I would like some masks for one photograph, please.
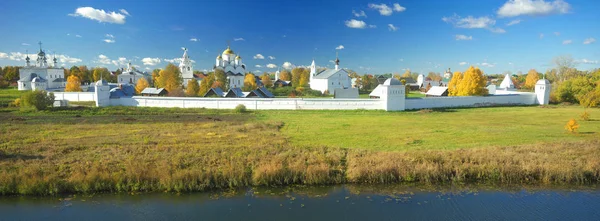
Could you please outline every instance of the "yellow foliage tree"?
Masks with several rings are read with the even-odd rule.
[[[145,88],[149,87],[149,83],[146,78],[143,77],[139,79],[138,80],[135,87],[136,94],[140,94]]]
[[[411,73],[409,69],[407,69],[403,75],[401,76],[405,78],[411,77]]]
[[[75,75],[70,75],[67,80],[67,82],[65,90],[67,92],[81,92],[82,90],[80,86],[81,84],[80,78]]]
[[[457,72],[454,73],[448,85],[449,96],[456,96],[457,94],[457,86],[462,79],[462,73],[457,71]]]
[[[526,77],[525,88],[529,89],[533,89],[534,88],[536,83],[539,79],[539,75],[537,71],[534,69],[530,69]]]
[[[281,79],[283,81],[291,81],[292,77],[291,73],[289,71],[285,70],[284,70],[280,72],[279,79]]]
[[[164,69],[159,72],[159,76],[156,83],[157,87],[165,88],[168,92],[171,92],[181,88],[182,79],[179,73],[172,70],[174,68],[168,68],[170,67],[168,66],[173,64],[169,64],[166,69]]]
[[[200,90],[200,85],[199,85],[197,80],[195,79],[190,79],[187,84],[187,87],[185,91],[186,96],[195,97],[193,96],[198,96],[199,88]]]
[[[462,78],[456,87],[456,96],[474,96],[472,95],[482,96],[487,94],[487,89],[485,88],[487,80],[482,71],[478,68],[472,66],[463,74]]]
[[[565,124],[565,129],[570,132],[573,133],[575,133],[579,127],[579,125],[575,119],[571,119],[571,121],[570,119],[566,125]]]
[[[270,74],[265,73],[261,76],[261,80],[264,86],[267,87],[273,87],[273,81],[272,81],[270,76],[268,75]]]
[[[309,78],[310,78],[309,73],[305,74],[303,74],[305,73],[301,74],[299,81],[299,85],[297,86],[301,87],[305,87],[308,86]]]
[[[256,89],[257,88],[256,79],[254,74],[249,73],[245,75],[244,80],[244,85],[243,90],[246,91],[251,91]]]

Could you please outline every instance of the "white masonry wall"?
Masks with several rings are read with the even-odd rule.
[[[278,99],[256,98],[193,98],[171,97],[149,97],[136,96],[129,98],[110,99],[110,106],[129,106],[152,107],[168,107],[193,108],[234,109],[237,105],[241,104],[245,105],[247,109],[259,109],[264,110],[275,109],[300,110],[304,109],[309,110],[352,110],[356,109],[383,110],[382,102],[378,99],[299,99],[284,98]]]
[[[495,95],[479,97],[481,96],[440,97],[414,98],[406,99],[405,103],[406,110],[413,109],[446,108],[447,107],[468,107],[491,106],[516,105],[532,105],[536,104],[536,93],[521,93],[519,94]]]
[[[55,96],[55,100],[59,100],[78,101],[95,101],[94,96],[94,92],[53,92]]]

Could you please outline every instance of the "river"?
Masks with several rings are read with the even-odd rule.
[[[600,189],[594,187],[584,188],[487,188],[477,187],[423,188],[400,186],[366,186],[344,185],[342,186],[270,188],[253,188],[217,192],[182,194],[166,193],[136,194],[102,194],[90,196],[72,195],[60,197],[0,197],[0,220],[600,220]]]

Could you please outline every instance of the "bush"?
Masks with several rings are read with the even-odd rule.
[[[238,113],[242,113],[247,112],[247,108],[244,106],[246,105],[240,104],[235,107],[235,112]]]
[[[8,107],[19,107],[21,103],[21,100],[22,99],[18,98],[16,99],[8,105],[10,106]]]
[[[53,93],[47,93],[46,91],[38,90],[34,90],[36,91],[31,91],[27,92],[21,96],[20,101],[20,106],[23,108],[34,108],[37,110],[44,110],[53,105],[54,101],[55,98]]]
[[[576,133],[577,129],[579,128],[579,124],[577,123],[575,119],[571,119],[565,126],[565,129],[570,132],[572,133]]]
[[[581,119],[585,121],[589,121],[590,119],[590,115],[587,110],[581,115],[580,114]]]

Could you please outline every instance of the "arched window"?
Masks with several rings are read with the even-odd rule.
[[[189,70],[187,71],[190,71],[190,67],[186,68]]]

